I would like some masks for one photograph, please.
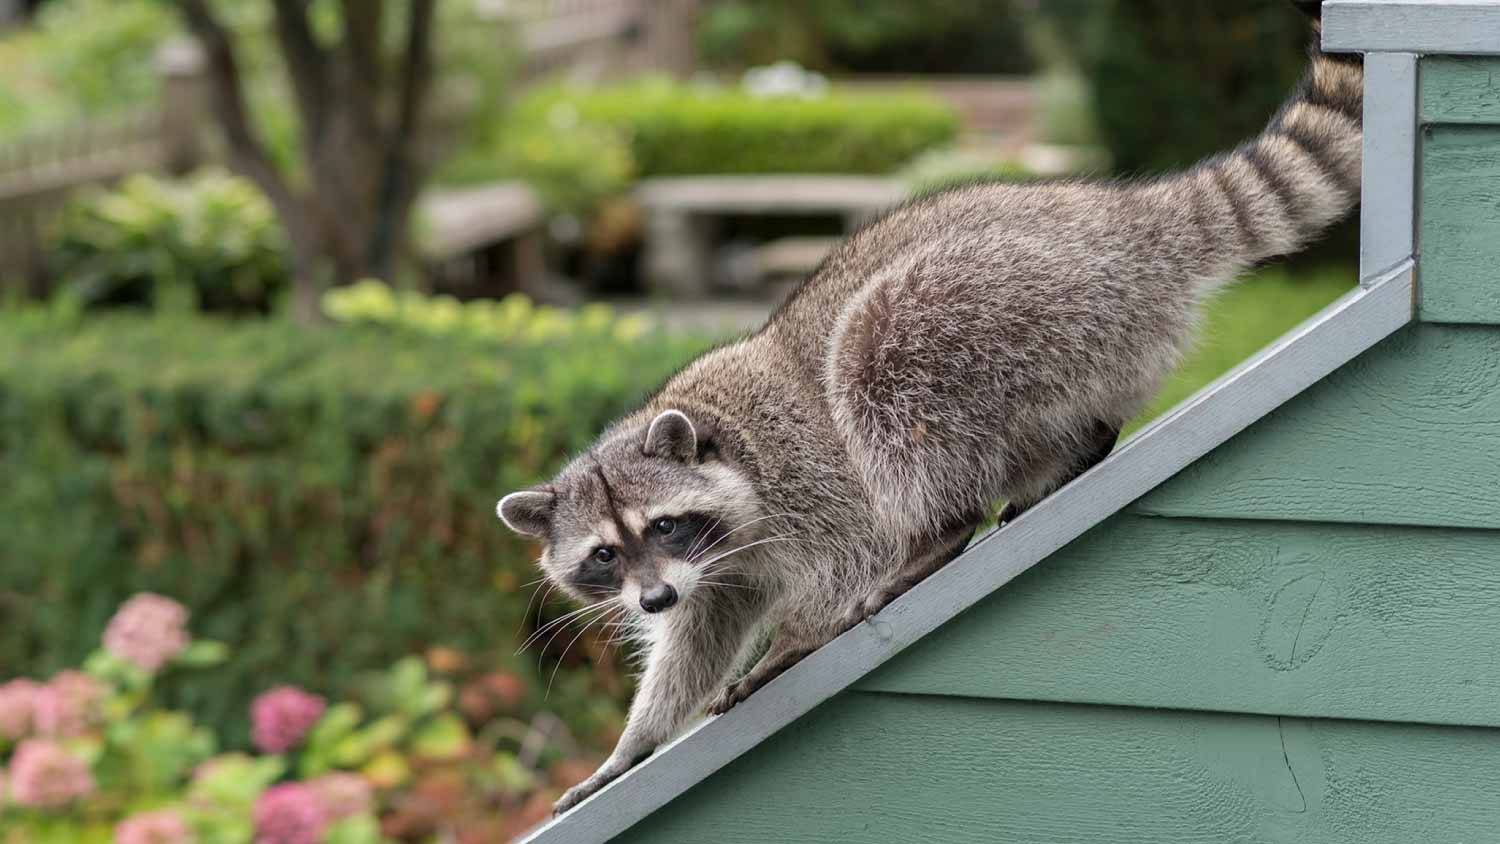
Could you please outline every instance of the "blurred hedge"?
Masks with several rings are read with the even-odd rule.
[[[1042,6],[1074,47],[1091,84],[1099,131],[1120,172],[1152,172],[1175,168],[1234,145],[1259,131],[1296,84],[1305,66],[1310,31],[1307,20],[1284,2],[1246,3],[1234,0],[1183,3],[1170,0],[1070,0]]]
[[[739,89],[681,85],[662,80],[588,90],[549,88],[533,93],[517,104],[515,119],[524,125],[546,125],[556,132],[576,131],[578,127],[603,126],[619,133],[629,147],[636,174],[642,177],[718,173],[881,173],[893,171],[922,151],[951,141],[960,129],[957,117],[942,102],[921,93],[855,94],[835,90],[818,96],[756,96]]]
[[[702,345],[694,340],[656,338],[628,343],[610,332],[581,329],[563,343],[494,342],[470,332],[438,334],[354,324],[309,331],[277,321],[232,322],[182,317],[105,316],[81,320],[0,313],[0,525],[0,679],[19,673],[41,675],[81,660],[118,602],[143,589],[174,596],[191,607],[199,634],[237,644],[235,660],[212,684],[164,682],[167,701],[225,729],[230,742],[244,742],[244,702],[275,681],[296,682],[343,697],[358,674],[432,644],[482,652],[534,681],[539,668],[536,650],[512,657],[523,628],[535,553],[498,525],[493,508],[498,495],[541,478]],[[591,672],[564,665],[548,704],[584,732],[607,733],[617,717],[624,679],[607,664]]]

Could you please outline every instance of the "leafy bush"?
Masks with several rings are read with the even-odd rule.
[[[175,30],[174,12],[164,4],[134,0],[53,0],[39,8],[34,28],[15,30],[0,37],[0,140],[112,110],[147,105],[154,101],[160,84],[153,58],[158,45]]]
[[[154,688],[160,675],[196,682],[229,655],[221,643],[190,639],[184,606],[149,592],[132,598],[116,612],[83,670],[63,670],[44,683],[22,677],[0,686],[0,827],[12,844],[106,844],[249,844],[253,841],[292,844],[377,844],[384,841],[468,840],[507,841],[547,815],[549,800],[587,769],[586,760],[568,758],[568,736],[518,719],[524,688],[514,676],[494,673],[467,680],[462,655],[435,651],[430,662],[444,676],[434,677],[422,660],[409,657],[367,678],[359,700],[327,704],[324,698],[290,685],[264,689],[248,707],[255,727],[255,754],[218,752],[214,732],[161,705]]]
[[[635,163],[629,146],[616,130],[601,125],[577,126],[576,120],[556,125],[546,122],[501,121],[484,131],[490,142],[468,144],[442,165],[436,180],[449,184],[469,184],[510,178],[522,179],[536,191],[545,206],[554,213],[582,214],[594,208],[602,201],[627,190],[635,177]]]
[[[887,173],[897,168],[922,151],[952,140],[958,131],[958,119],[945,105],[921,93],[854,94],[835,91],[819,97],[759,97],[738,89],[682,85],[660,79],[590,90],[555,88],[538,90],[517,104],[515,119],[525,125],[605,126],[627,139],[636,171],[641,177],[723,173]]]
[[[86,194],[70,203],[50,244],[50,261],[55,272],[66,281],[63,289],[87,306],[141,304],[213,311],[266,311],[288,280],[285,250],[278,222],[263,195],[247,181],[211,170],[184,181],[170,181],[151,176],[133,176],[116,189]]]
[[[650,330],[650,321],[643,317],[618,317],[607,305],[595,304],[573,311],[547,306],[536,306],[523,294],[513,294],[500,301],[484,300],[461,302],[449,296],[428,296],[408,291],[395,291],[381,282],[367,281],[330,291],[324,295],[324,311],[334,320],[354,324],[393,326],[434,334],[455,334],[510,343],[588,343],[602,337],[612,342],[631,342],[643,338]]]
[[[1306,19],[1282,3],[1247,4],[1233,0],[1185,4],[1168,0],[1109,0],[1093,5],[1092,20],[1079,39],[1081,63],[1090,81],[1099,131],[1117,166],[1124,172],[1158,171],[1178,167],[1233,145],[1260,130],[1292,88],[1305,65],[1305,48],[1310,36]]]
[[[1010,3],[991,0],[931,0],[919,4],[905,0],[723,0],[705,8],[697,35],[701,53],[711,62],[743,67],[787,58],[826,70],[914,73],[1022,73],[1033,68],[1033,59],[1023,37],[1022,19]]]
[[[275,320],[231,322],[178,316],[0,317],[0,522],[8,530],[0,563],[0,672],[50,673],[84,658],[116,603],[142,589],[171,595],[189,605],[202,633],[235,644],[234,656],[214,677],[186,683],[169,676],[158,686],[162,700],[224,730],[229,746],[244,746],[248,733],[241,706],[271,678],[346,697],[359,673],[437,644],[480,655],[526,680],[528,707],[543,700],[540,673],[560,664],[551,700],[586,743],[606,744],[628,680],[587,636],[563,664],[557,655],[571,634],[519,656],[516,640],[558,612],[559,604],[528,608],[536,549],[500,527],[492,511],[498,496],[543,478],[705,344],[691,337],[641,336],[586,315],[566,324],[563,335],[537,329],[431,332],[395,325],[339,324],[312,331]],[[524,317],[528,325],[561,318],[543,310]]]

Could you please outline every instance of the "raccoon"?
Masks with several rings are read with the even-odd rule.
[[[814,649],[876,612],[961,551],[996,500],[1007,499],[1006,521],[1107,456],[1122,425],[1139,411],[1190,346],[1203,300],[1250,264],[1296,250],[1359,203],[1363,67],[1357,58],[1325,56],[1314,45],[1306,78],[1258,137],[1180,173],[1148,180],[964,185],[898,208],[849,237],[756,333],[698,357],[543,486],[507,495],[496,508],[507,526],[544,544],[540,565],[549,580],[598,615],[617,613],[642,644],[643,671],[621,740],[599,770],[556,803],[564,812],[645,758],[704,708],[722,714]]]

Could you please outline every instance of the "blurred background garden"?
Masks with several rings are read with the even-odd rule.
[[[849,230],[889,204],[961,181],[1152,175],[1228,146],[1259,128],[1295,82],[1302,65],[1305,25],[1280,2],[1068,0],[0,0],[0,844],[120,841],[124,844],[503,842],[523,833],[614,743],[631,689],[629,660],[604,631],[571,623],[566,603],[540,589],[531,548],[496,523],[494,500],[545,476],[694,353],[753,325]],[[1354,240],[1348,227],[1310,255],[1256,271],[1215,302],[1201,346],[1142,421],[1168,408],[1352,286]]]

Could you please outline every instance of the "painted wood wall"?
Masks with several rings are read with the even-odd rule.
[[[655,844],[806,842],[1095,842],[1099,844],[1500,842],[1500,59],[1425,59],[1422,63],[1420,320],[1359,358],[824,705],[636,826],[619,840]]]

